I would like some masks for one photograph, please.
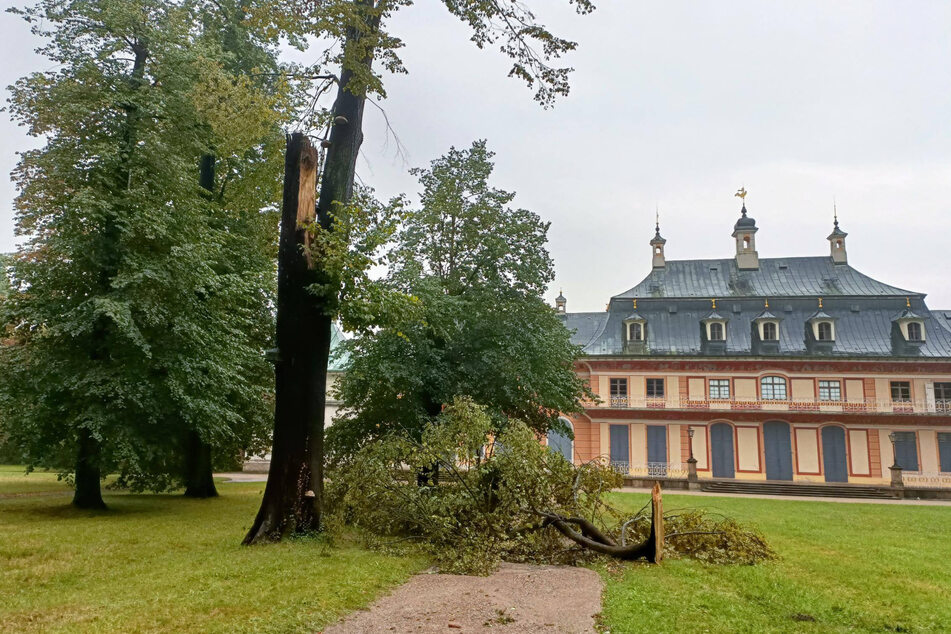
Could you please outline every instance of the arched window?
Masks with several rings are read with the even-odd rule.
[[[573,440],[563,432],[553,429],[548,431],[547,437],[549,449],[562,455],[568,462],[573,462]],[[567,428],[573,432],[573,426],[570,420],[563,417],[559,417],[559,421]]]
[[[711,341],[721,341],[725,339],[724,334],[724,328],[722,323],[717,322],[709,323],[709,337]]]
[[[641,323],[634,322],[634,323],[629,324],[629,341],[642,341],[644,337],[643,336],[643,327]]]
[[[761,379],[761,400],[787,400],[787,384],[785,378],[777,376],[766,376]]]
[[[743,239],[743,248],[747,250],[750,246],[750,240],[749,236],[744,236]]]
[[[817,336],[818,340],[823,341],[829,341],[833,340],[832,322],[819,322],[817,325]]]
[[[768,341],[774,341],[778,339],[778,329],[776,324],[772,322],[764,322],[762,328],[763,336],[763,340]]]
[[[920,323],[916,322],[909,322],[907,325],[907,339],[910,341],[922,341],[922,327]]]

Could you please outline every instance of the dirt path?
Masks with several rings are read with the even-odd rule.
[[[601,608],[601,581],[597,573],[584,568],[503,564],[497,572],[487,577],[475,577],[426,573],[415,576],[391,594],[375,602],[369,609],[352,614],[342,621],[324,630],[324,634],[368,634],[372,633],[417,634],[468,632],[527,634],[540,633],[594,633],[594,618]]]

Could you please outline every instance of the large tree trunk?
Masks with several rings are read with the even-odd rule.
[[[312,264],[305,252],[307,233],[302,227],[315,220],[324,230],[332,227],[334,213],[351,199],[357,157],[363,140],[362,125],[366,97],[362,89],[352,93],[348,88],[354,73],[344,67],[341,73],[333,112],[334,116],[316,210],[312,196],[315,189],[317,154],[302,134],[294,134],[288,142],[280,242],[277,319],[277,340],[275,425],[268,481],[259,512],[243,543],[278,540],[288,533],[319,530],[323,487],[323,453],[327,366],[330,350],[332,315],[335,311],[337,281]],[[344,47],[348,47],[363,36],[361,29],[349,29]],[[307,291],[307,287],[318,282],[328,290],[319,296]],[[355,0],[357,7],[373,8],[373,0]],[[372,48],[361,62],[369,69],[372,62]],[[378,18],[371,18],[366,28],[378,28]]]
[[[307,225],[314,220],[317,152],[306,137],[296,132],[287,142],[279,256],[276,341],[278,350],[275,366],[275,422],[268,479],[261,507],[244,543],[278,540],[287,533],[312,531],[319,527],[319,517],[313,510],[319,484],[311,465],[312,441],[316,419],[322,419],[322,394],[314,389],[326,374],[326,356],[320,353],[324,347],[321,326],[325,318],[322,303],[306,289],[318,280],[306,254]]]
[[[214,482],[212,464],[212,449],[211,445],[203,441],[198,432],[192,430],[187,432],[185,448],[185,471],[184,475],[185,487],[184,496],[194,498],[210,498],[218,495]]]
[[[85,509],[106,509],[101,493],[101,477],[100,458],[101,448],[99,443],[86,428],[81,428],[79,432],[77,460],[75,468],[75,491],[72,504],[78,508]]]
[[[77,458],[74,477],[75,481],[74,506],[85,509],[106,509],[101,493],[102,465],[102,445],[87,428],[79,428],[77,435]],[[102,261],[97,278],[98,292],[107,297],[112,291],[112,283],[118,273],[121,260],[119,223],[114,214],[106,217],[99,236],[99,246]],[[128,166],[135,148],[138,114],[134,106],[129,106],[126,111],[126,122],[122,142],[122,152],[126,163],[117,173],[116,190],[120,191],[128,187],[131,177],[131,171]],[[93,325],[90,342],[89,358],[94,363],[108,363],[110,358],[109,353],[111,326],[108,318],[100,315]],[[145,43],[137,41],[132,44],[134,60],[129,82],[133,88],[139,87],[143,80],[148,51]]]
[[[185,497],[204,498],[216,497],[218,493],[214,483],[212,461],[212,446],[205,441],[197,431],[190,430],[186,432],[185,446],[184,471]],[[210,192],[214,190],[215,167],[215,156],[211,154],[205,154],[200,158],[199,177],[199,186]]]

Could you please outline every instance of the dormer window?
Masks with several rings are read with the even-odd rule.
[[[769,311],[769,303],[767,299],[764,302],[764,310],[757,315],[753,320],[752,324],[751,343],[751,351],[755,354],[773,354],[779,352],[779,330],[781,319]]]
[[[633,305],[634,311],[623,320],[623,328],[622,332],[627,344],[631,347],[627,348],[629,352],[638,352],[642,348],[646,341],[646,321],[637,311],[637,300],[633,299]]]
[[[644,337],[644,327],[642,323],[638,322],[633,322],[628,324],[628,341],[643,341]]]
[[[922,345],[925,341],[926,333],[924,326],[924,321],[921,316],[914,312],[911,306],[910,298],[906,298],[906,307],[893,321],[900,335],[899,341],[903,339],[906,344],[912,344],[909,349],[916,349]],[[893,338],[896,336],[893,329]]]
[[[910,341],[923,341],[923,328],[921,322],[909,322],[906,327],[907,335],[907,339]]]
[[[708,323],[708,339],[711,341],[721,341],[725,340],[725,331],[723,322],[715,322]]]
[[[835,347],[837,319],[823,310],[823,300],[818,298],[818,310],[808,318],[806,326],[806,344],[811,352],[822,353],[831,353]]]

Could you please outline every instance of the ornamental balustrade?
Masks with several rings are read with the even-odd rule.
[[[610,464],[613,469],[622,474],[643,478],[659,478],[686,479],[688,472],[688,465],[681,463],[655,462],[637,463],[632,463],[628,461],[611,460]]]
[[[801,398],[789,399],[684,399],[676,400],[652,397],[620,396],[612,396],[597,402],[586,402],[585,407],[591,409],[667,409],[738,410],[844,412],[903,414],[932,414],[951,415],[951,400],[930,401],[922,399],[895,401],[888,398],[874,398],[841,400],[805,399]]]
[[[951,473],[911,471],[902,471],[902,484],[907,488],[934,488],[951,489]]]

